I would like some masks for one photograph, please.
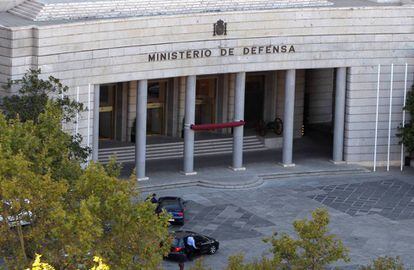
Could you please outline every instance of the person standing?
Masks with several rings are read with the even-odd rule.
[[[186,241],[188,249],[189,249],[188,255],[188,259],[191,260],[192,260],[193,257],[196,249],[198,248],[196,247],[194,237],[191,235],[187,237],[187,241]]]
[[[150,201],[152,202],[150,203],[155,203],[153,204],[158,203],[158,201],[156,197],[156,195],[157,194],[153,193]]]
[[[151,202],[152,203],[156,204],[158,201],[156,197],[156,195],[157,194],[153,193],[152,194],[148,196],[146,200]]]
[[[184,270],[184,265],[185,267],[184,262],[179,262],[178,266],[179,264],[179,270]]]

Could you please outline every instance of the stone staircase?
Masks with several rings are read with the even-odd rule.
[[[23,17],[32,20],[36,20],[37,17],[40,12],[41,14],[42,9],[44,8],[44,4],[38,2],[33,0],[28,0],[13,8],[7,11],[10,13],[21,17]]]
[[[158,160],[167,159],[182,158],[183,154],[184,142],[174,142],[172,143],[148,144],[146,151],[146,160]],[[232,137],[227,138],[213,139],[195,141],[195,156],[202,156],[232,153]],[[105,148],[99,150],[98,158],[101,163],[108,163],[112,156],[116,157],[117,162],[124,163],[135,161],[135,146],[123,146],[125,147]],[[256,136],[244,136],[243,150],[244,152],[253,151],[259,151],[267,149],[261,140]]]

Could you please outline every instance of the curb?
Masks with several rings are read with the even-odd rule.
[[[265,180],[272,180],[284,178],[299,177],[318,176],[333,175],[331,176],[343,175],[354,174],[367,173],[371,172],[370,170],[363,168],[359,168],[357,169],[335,170],[331,170],[311,171],[307,172],[285,173],[266,174],[262,174],[258,175]]]
[[[231,184],[212,182],[204,180],[199,180],[184,182],[180,182],[168,184],[155,185],[144,187],[139,188],[141,192],[146,192],[151,191],[171,189],[178,188],[193,187],[193,186],[209,188],[218,189],[244,189],[253,188],[261,186],[264,182],[262,178],[255,178],[255,180],[250,182],[234,184]]]
[[[205,180],[199,180],[180,182],[166,184],[152,185],[147,186],[139,188],[141,192],[145,192],[178,188],[193,187],[193,186],[217,189],[226,189],[230,190],[243,189],[255,188],[263,185],[265,181],[269,181],[287,178],[298,177],[321,176],[332,175],[334,176],[341,175],[368,173],[372,171],[362,168],[357,169],[336,170],[320,171],[301,172],[291,173],[286,173],[264,174],[258,175],[253,181],[249,181],[244,183],[239,183],[229,184],[221,182],[222,183],[213,182]]]

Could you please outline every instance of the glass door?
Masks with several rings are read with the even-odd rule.
[[[260,75],[249,75],[246,77],[245,94],[245,111],[244,116],[246,123],[245,128],[254,128],[259,122],[263,121],[264,92],[265,80],[264,76]]]
[[[157,82],[150,82],[148,85],[148,92],[147,115],[147,135],[160,135],[164,133],[164,125],[165,103],[166,96],[167,82],[165,81],[161,81]]]
[[[114,139],[114,122],[115,102],[116,84],[109,84],[105,85],[100,85],[100,93],[99,116],[99,135],[100,139]]]
[[[195,124],[206,124],[215,123],[215,108],[216,104],[215,100],[216,94],[216,78],[207,78],[203,79],[198,79],[196,89],[196,97],[195,120]]]

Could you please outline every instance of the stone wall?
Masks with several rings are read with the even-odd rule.
[[[0,101],[1,103],[1,98],[6,95],[5,91],[4,90],[1,86],[2,86],[6,83],[8,78],[11,78],[12,74],[11,68],[11,64],[12,60],[11,61],[12,51],[12,34],[11,30],[6,29],[2,29],[0,26]]]
[[[309,99],[308,110],[309,110],[308,121],[309,124],[324,123],[331,123],[333,119],[334,90],[334,69],[315,69],[311,70],[306,70],[306,93]]]
[[[378,73],[378,66],[368,66],[366,67],[353,67],[348,69],[347,80],[346,116],[345,131],[345,159],[350,162],[357,162],[372,165],[374,153],[375,123],[376,111],[376,100]],[[381,65],[380,88],[380,92],[377,155],[378,165],[386,165],[388,147],[388,132],[390,103],[391,69],[390,65]],[[399,144],[399,139],[395,136],[402,121],[402,112],[405,72],[405,65],[394,65],[391,128],[391,136],[390,159],[395,166],[400,164],[401,147]],[[410,66],[407,87],[410,87],[413,83],[413,66]]]

